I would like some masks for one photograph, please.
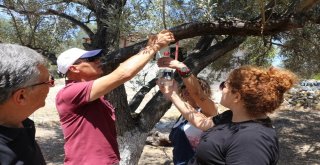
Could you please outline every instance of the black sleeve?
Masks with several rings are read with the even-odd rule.
[[[12,151],[8,146],[3,144],[4,143],[0,143],[0,164],[3,165],[19,164],[23,164],[23,162],[18,163],[20,162],[17,159],[17,157],[15,153],[13,152]]]

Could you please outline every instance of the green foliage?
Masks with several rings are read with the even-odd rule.
[[[320,73],[317,74],[312,77],[312,79],[320,80]]]
[[[208,79],[209,77],[210,81],[215,81],[221,79],[221,76],[235,68],[236,68],[242,65],[253,65],[258,66],[267,67],[271,66],[272,60],[275,56],[276,54],[276,50],[272,45],[268,44],[266,45],[263,38],[261,37],[249,37],[240,47],[224,55],[207,67],[206,74],[208,74]]]
[[[283,67],[290,69],[306,77],[309,77],[319,70],[319,50],[315,49],[320,44],[315,44],[319,39],[319,27],[312,30],[308,28],[304,28],[304,32],[299,33],[294,31],[292,32],[271,36],[249,37],[246,42],[241,45],[238,49],[231,52],[216,61],[209,67],[214,75],[214,79],[219,77],[221,72],[225,72],[237,66],[244,65],[270,66],[276,55],[280,54],[284,64]],[[269,1],[252,1],[242,0],[236,1],[206,0],[180,1],[166,1],[166,23],[169,28],[183,23],[196,21],[203,22],[210,21],[217,18],[226,20],[230,18],[236,18],[246,20],[253,20],[261,15],[261,7],[267,4]],[[127,15],[129,22],[127,28],[134,31],[138,31],[149,34],[160,30],[164,28],[162,17],[162,0],[149,1],[141,0],[132,1],[126,6],[126,10],[131,12]],[[272,12],[281,12],[289,6],[293,2],[286,0],[281,0],[276,2],[275,6],[271,8]],[[183,42],[183,40],[181,45],[188,48],[189,52],[197,41],[194,40]],[[286,46],[275,47],[274,44],[279,42],[280,39]],[[303,33],[304,37],[303,45],[297,37]],[[268,23],[270,17],[265,17],[265,23]],[[286,45],[293,45],[289,47]],[[297,51],[298,48],[302,50]],[[313,56],[308,55],[313,54]]]
[[[47,1],[41,0],[30,0],[26,2],[6,1],[19,10],[35,11],[39,12],[51,8],[68,15],[79,21],[89,28],[94,34],[97,29],[97,24],[96,20],[105,21],[107,26],[120,28],[121,36],[125,37],[132,34],[139,34],[143,39],[147,34],[155,33],[163,29],[165,24],[169,28],[189,22],[206,22],[214,20],[227,20],[231,18],[235,18],[248,21],[253,20],[261,16],[261,7],[270,2],[268,1],[255,1],[241,0],[233,1],[211,0],[199,0],[187,1],[183,0],[165,1],[165,9],[163,12],[163,0],[128,0],[124,8],[121,15],[105,15],[115,19],[96,18],[96,14],[89,9],[79,3],[54,0]],[[319,54],[319,45],[318,43],[320,38],[319,25],[311,24],[301,29],[266,37],[250,37],[237,49],[225,55],[211,65],[212,72],[220,71],[224,72],[240,65],[247,65],[270,66],[274,57],[279,54],[283,60],[283,67],[287,68],[306,78],[316,75],[320,71]],[[88,32],[81,29],[73,24],[68,20],[55,15],[31,15],[19,14],[11,10],[2,10],[6,17],[0,20],[0,41],[4,42],[17,43],[39,48],[58,53],[67,48],[73,46],[82,47],[83,37],[89,37]],[[269,10],[274,13],[286,10],[291,4],[296,2],[286,0],[280,0]],[[185,48],[188,51],[192,50],[198,38],[194,38],[180,41],[180,46]],[[216,36],[218,42],[227,36]],[[265,23],[268,23],[270,17],[265,17]],[[116,7],[111,6],[110,9],[117,11]],[[101,6],[106,7],[106,1]],[[165,12],[165,21],[162,16]],[[278,45],[277,49],[272,45]]]
[[[154,33],[164,29],[164,20],[162,19],[163,11],[163,0],[145,1],[147,0],[132,0],[127,2],[123,14],[123,18],[125,18],[124,24],[124,28],[122,32],[128,33],[131,29],[131,32]],[[187,1],[177,0],[175,1],[166,1],[165,14],[165,23],[168,29],[169,28],[188,22],[199,21],[208,21],[208,18],[204,17],[204,15],[209,15],[207,10],[211,10],[209,6],[208,9],[204,9],[202,5],[198,4],[197,1]]]
[[[81,47],[82,38],[78,38],[79,28],[74,26],[71,22],[63,18],[57,16],[51,15],[31,15],[20,14],[12,10],[4,10],[3,14],[6,19],[1,19],[1,23],[0,32],[1,30],[0,39],[2,42],[15,43],[30,46],[34,48],[39,48],[47,51],[52,52],[58,53],[67,48],[73,46]],[[88,10],[81,6],[70,3],[67,4],[63,3],[59,4],[58,2],[54,7],[59,11],[63,11],[80,20],[85,22],[89,21],[87,19],[92,19],[85,16],[88,14]],[[30,0],[26,3],[16,3],[12,2],[12,5],[15,6],[16,10],[26,10],[34,12],[39,12],[43,11],[49,7],[49,1]]]
[[[320,39],[320,26],[318,25],[311,24],[301,29],[294,30],[289,34],[281,34],[282,40],[281,49],[280,53],[284,59],[283,63],[285,67],[297,73],[303,78],[310,78],[314,75],[317,75],[320,71],[320,47],[319,43]]]
[[[249,37],[246,41],[246,42],[242,44],[239,48],[243,53],[243,55],[239,57],[239,63],[242,65],[247,65],[266,66],[270,66],[272,62],[272,60],[275,56],[276,55],[276,51],[274,47],[271,43],[267,43],[267,40],[271,40],[271,38],[269,37]]]
[[[14,32],[12,27],[9,21],[8,21],[4,19],[0,19],[0,42],[13,43],[14,41],[12,35],[14,35]]]

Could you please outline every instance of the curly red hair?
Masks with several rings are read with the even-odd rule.
[[[290,89],[297,81],[296,75],[289,71],[272,67],[268,69],[261,68],[252,66],[243,66],[232,71],[229,76],[227,81],[232,93],[239,92],[243,101],[246,109],[251,116],[258,116],[262,114],[272,113],[280,106],[283,101],[284,93]]]

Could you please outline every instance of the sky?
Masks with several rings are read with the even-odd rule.
[[[0,8],[0,19],[9,19],[10,17],[11,16],[7,14],[7,10],[3,8]]]
[[[280,55],[276,55],[272,62],[272,65],[277,67],[281,67],[282,63],[282,57],[281,59]]]

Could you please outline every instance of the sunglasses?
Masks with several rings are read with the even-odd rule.
[[[32,87],[40,85],[45,84],[49,85],[49,87],[54,87],[55,86],[54,79],[54,78],[51,74],[50,76],[50,80],[48,81],[38,83],[27,86],[25,87]]]
[[[219,85],[219,89],[222,90],[225,88],[226,88],[226,82],[225,81],[221,82],[221,84]]]

